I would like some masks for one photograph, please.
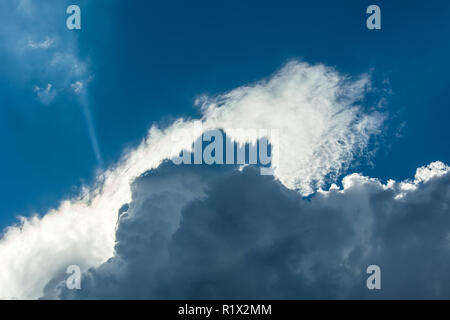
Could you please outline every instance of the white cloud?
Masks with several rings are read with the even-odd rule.
[[[271,129],[277,127],[280,131],[280,164],[275,170],[275,175],[287,188],[298,189],[306,195],[321,186],[328,175],[336,175],[350,163],[354,155],[363,151],[369,140],[370,136],[378,132],[382,119],[378,114],[367,114],[355,103],[363,96],[369,81],[366,77],[353,81],[322,65],[311,66],[305,63],[292,62],[270,78],[257,84],[236,89],[215,99],[205,99],[203,106],[204,114],[202,118],[203,130],[237,128]],[[181,150],[190,148],[195,136],[173,141],[173,134],[194,130],[196,121],[180,119],[164,130],[152,127],[147,138],[135,149],[127,153],[120,163],[101,174],[95,186],[85,189],[78,198],[65,201],[58,207],[40,218],[22,219],[20,226],[9,228],[0,242],[0,297],[36,298],[42,295],[43,287],[57,274],[63,272],[68,265],[79,264],[84,269],[98,265],[114,255],[115,230],[118,212],[122,205],[131,201],[131,181],[145,172],[160,165],[163,160],[177,156]],[[231,134],[231,138],[243,142],[245,138]]]
[[[11,81],[16,80],[21,83],[24,79],[40,83],[49,83],[56,84],[57,89],[62,91],[70,89],[70,84],[76,81],[83,81],[92,76],[88,63],[88,58],[80,58],[76,34],[65,29],[65,19],[61,20],[61,15],[64,19],[66,9],[70,2],[66,1],[47,1],[39,2],[28,0],[12,0],[0,2],[0,20],[7,28],[0,29],[0,35],[2,39],[0,46],[5,53],[9,53],[14,64],[10,67],[13,71],[9,76]],[[15,77],[16,72],[20,77]],[[57,41],[62,38],[65,41]],[[18,87],[22,84],[17,83]]]
[[[37,42],[30,40],[28,42],[28,46],[33,49],[47,49],[51,47],[54,44],[55,40],[54,38],[46,37],[45,40],[39,41],[41,42]]]
[[[415,176],[414,183],[417,184],[421,182],[426,182],[430,180],[431,178],[438,177],[444,175],[450,171],[450,167],[443,163],[439,161],[436,161],[425,167],[421,167],[417,169]]]
[[[0,50],[9,55],[10,67],[5,69],[8,73],[4,75],[17,89],[24,88],[23,83],[52,83],[51,87],[42,87],[36,86],[34,89],[40,101],[46,105],[52,102],[56,95],[62,96],[73,90],[78,94],[78,100],[83,111],[93,151],[101,168],[102,160],[101,151],[96,134],[87,94],[87,90],[82,90],[78,83],[83,83],[83,89],[85,89],[93,78],[89,63],[89,57],[80,57],[77,34],[66,29],[64,17],[67,8],[71,3],[67,0],[49,1],[11,0],[9,1],[0,1],[0,20],[6,27],[0,29]],[[65,41],[57,41],[62,38]],[[70,86],[75,83],[76,87]]]
[[[302,193],[309,194],[324,184],[326,175],[336,176],[346,168],[356,154],[364,150],[370,137],[378,132],[384,117],[378,113],[366,114],[357,104],[370,84],[367,75],[353,81],[322,65],[311,66],[305,63],[291,62],[271,78],[251,86],[242,87],[211,100],[205,99],[202,105],[204,112],[204,128],[241,128],[280,129],[279,167],[275,169],[275,176],[290,189],[300,189]],[[238,141],[246,138],[230,133],[231,137]]]
[[[49,83],[45,88],[41,88],[38,86],[34,86],[34,91],[37,95],[39,99],[42,104],[47,105],[55,98],[56,92],[52,87],[52,84]]]
[[[72,82],[71,87],[75,93],[80,93],[82,91],[83,87],[83,82],[79,81],[77,81],[73,83]]]

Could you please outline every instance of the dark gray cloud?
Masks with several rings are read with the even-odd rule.
[[[116,237],[116,256],[96,269],[91,269],[82,276],[82,290],[67,290],[62,282],[55,288],[55,280],[46,287],[47,297],[72,298],[152,299],[287,298],[293,299],[344,298],[450,298],[450,276],[448,269],[450,262],[450,173],[416,184],[416,190],[405,191],[404,197],[398,198],[402,185],[397,183],[388,188],[377,181],[355,175],[347,178],[344,190],[333,189],[325,193],[316,193],[311,199],[302,199],[297,192],[289,190],[269,176],[261,176],[257,168],[247,167],[242,172],[229,167],[177,166],[168,163],[136,180],[133,186],[133,200],[120,217]],[[366,288],[366,267],[372,264],[381,266],[381,291],[371,291]]]

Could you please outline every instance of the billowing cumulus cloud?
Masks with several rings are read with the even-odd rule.
[[[81,290],[67,290],[64,282],[48,285],[46,297],[73,298],[201,299],[308,298],[450,298],[448,267],[450,260],[450,168],[437,162],[418,170],[414,181],[397,182],[390,180],[386,185],[375,179],[354,174],[344,177],[342,190],[334,186],[328,191],[320,191],[306,201],[271,177],[259,175],[259,171],[249,167],[241,171],[166,164],[134,181],[132,200],[120,218],[116,236],[116,256],[95,269],[91,269],[82,276]],[[382,290],[371,291],[366,288],[366,267],[374,264],[380,266]],[[413,187],[405,188],[405,183]]]
[[[42,216],[22,220],[19,226],[8,228],[0,242],[0,297],[37,298],[43,294],[43,289],[50,280],[63,273],[68,265],[77,264],[84,270],[90,267],[95,267],[114,256],[115,233],[118,213],[121,207],[132,200],[131,182],[145,172],[158,167],[163,161],[177,156],[183,149],[190,150],[194,141],[204,132],[214,129],[222,129],[232,139],[241,143],[254,141],[229,129],[279,130],[279,140],[266,137],[278,153],[279,163],[273,167],[275,179],[299,197],[298,191],[306,196],[332,180],[347,167],[355,156],[364,153],[371,137],[378,133],[383,119],[378,112],[370,112],[360,104],[370,87],[369,79],[365,76],[354,79],[340,74],[333,69],[320,65],[313,66],[306,63],[293,61],[267,79],[247,86],[241,87],[214,98],[202,98],[203,117],[197,120],[179,119],[165,129],[152,127],[147,138],[135,149],[128,152],[120,162],[102,173],[94,186],[85,188],[78,198],[61,202],[59,207]],[[196,131],[200,123],[202,128],[200,132]]]

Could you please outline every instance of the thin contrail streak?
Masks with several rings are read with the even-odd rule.
[[[86,96],[86,93],[82,93],[79,100],[85,119],[92,147],[97,161],[100,168],[103,168],[103,161],[101,153],[99,146],[98,141],[89,106],[88,100]]]

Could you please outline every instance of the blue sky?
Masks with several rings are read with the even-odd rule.
[[[448,125],[450,92],[447,77],[450,70],[449,56],[450,4],[446,1],[433,1],[426,4],[421,1],[378,1],[382,14],[382,30],[370,31],[365,28],[365,10],[371,1],[349,1],[344,4],[334,1],[205,1],[160,3],[116,1],[79,1],[82,12],[82,30],[70,31],[65,28],[65,8],[63,4],[56,6],[50,18],[58,23],[47,28],[49,33],[58,33],[60,41],[75,37],[79,56],[89,60],[91,72],[94,76],[89,85],[89,106],[105,165],[110,165],[117,161],[125,149],[138,144],[152,124],[168,125],[178,116],[195,117],[199,114],[193,102],[199,94],[217,94],[268,76],[290,59],[298,58],[311,63],[323,63],[334,67],[341,72],[352,76],[371,71],[375,87],[392,92],[386,95],[386,110],[389,115],[388,125],[370,166],[365,162],[349,169],[382,179],[402,179],[411,177],[417,167],[438,159],[449,164],[450,150],[447,146],[450,130]],[[0,48],[0,138],[3,151],[0,164],[3,169],[0,190],[4,200],[0,202],[0,229],[10,225],[17,215],[28,215],[34,212],[42,213],[58,204],[61,199],[77,193],[80,185],[91,182],[98,168],[79,101],[67,92],[59,93],[51,103],[44,105],[37,99],[32,86],[47,84],[39,67],[39,54],[33,55],[33,67],[21,68],[23,61],[9,52],[5,42]],[[31,25],[11,25],[19,22],[3,19],[4,32],[14,38],[14,32],[27,30]],[[2,9],[0,16],[8,15],[6,4]]]

